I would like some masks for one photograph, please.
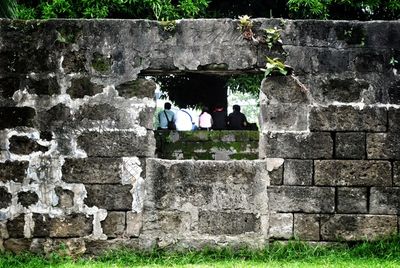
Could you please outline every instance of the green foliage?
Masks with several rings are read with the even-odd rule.
[[[270,28],[264,29],[265,33],[265,41],[270,51],[274,45],[278,44],[282,44],[282,42],[280,34],[280,30],[275,27],[274,28]]]
[[[16,12],[15,13],[15,17],[19,19],[26,20],[35,19],[37,16],[36,11],[34,8],[25,6],[24,4],[17,4]]]
[[[399,63],[398,60],[397,60],[392,56],[389,62],[390,65],[393,66],[394,66]]]
[[[256,97],[258,97],[260,86],[261,88],[261,83],[264,77],[264,74],[244,74],[242,75],[232,76],[227,82],[227,86],[234,92],[249,93]]]
[[[16,0],[1,0],[0,3],[0,18],[16,18],[17,6]]]
[[[290,66],[283,64],[279,58],[274,58],[272,59],[268,57],[266,57],[267,61],[266,65],[266,69],[263,69],[264,72],[265,70],[265,76],[270,76],[268,75],[276,74],[287,75],[290,70]]]

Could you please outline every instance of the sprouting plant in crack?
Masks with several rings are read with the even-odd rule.
[[[271,50],[273,46],[279,43],[280,44],[282,44],[281,36],[280,34],[280,30],[276,27],[272,28],[270,28],[264,29],[265,33],[265,41],[269,50]]]
[[[254,34],[252,30],[253,24],[253,23],[248,15],[242,15],[244,16],[239,16],[239,22],[238,29],[241,30],[244,39],[249,40],[253,40],[254,38]]]
[[[176,28],[177,23],[176,22],[175,20],[168,20],[164,21],[164,20],[159,22],[164,31],[169,32],[173,32]]]
[[[397,60],[392,56],[389,62],[389,66],[390,65],[393,67],[400,62]]]
[[[278,58],[272,58],[266,57],[267,63],[266,62],[266,67],[265,69],[261,69],[265,72],[265,76],[268,76],[273,74],[288,75],[292,68],[290,66],[286,65]]]

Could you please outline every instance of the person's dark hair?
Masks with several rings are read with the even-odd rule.
[[[206,107],[203,107],[202,111],[200,115],[201,115],[205,112],[209,113],[207,112],[209,112],[209,108],[205,106]]]
[[[167,102],[164,104],[164,109],[170,110],[171,108],[171,103]]]
[[[238,105],[233,105],[233,110],[239,112],[240,112],[240,106]]]

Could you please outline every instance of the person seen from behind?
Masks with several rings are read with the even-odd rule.
[[[226,129],[227,118],[226,117],[226,113],[224,110],[223,106],[219,104],[217,104],[212,114],[212,129],[217,130],[222,130]]]
[[[175,115],[173,111],[171,111],[171,103],[167,102],[164,105],[164,110],[159,112],[158,115],[159,125],[158,129],[167,130],[168,128],[168,121],[171,122],[175,122]]]
[[[193,130],[193,121],[189,111],[185,109],[181,109],[176,112],[176,119],[175,123],[176,125],[176,130],[181,131],[189,131]]]
[[[199,126],[200,130],[210,130],[212,126],[212,117],[209,113],[209,111],[208,107],[204,107],[202,110],[202,112],[199,117]]]
[[[240,112],[240,106],[238,105],[233,105],[233,112],[229,114],[228,119],[228,128],[232,130],[245,130],[248,123],[246,117],[243,113]]]

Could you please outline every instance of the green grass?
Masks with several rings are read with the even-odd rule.
[[[274,243],[262,250],[238,249],[225,248],[217,249],[204,249],[200,251],[189,251],[183,252],[156,250],[141,252],[120,249],[95,258],[86,258],[74,259],[57,254],[52,254],[46,258],[28,253],[16,255],[6,253],[0,254],[0,268],[14,268],[21,267],[28,268],[53,267],[72,268],[83,267],[87,268],[130,267],[347,267],[400,267],[400,235],[373,242],[365,242],[352,245],[346,244],[323,246],[312,246],[296,241],[292,241],[287,244]]]

